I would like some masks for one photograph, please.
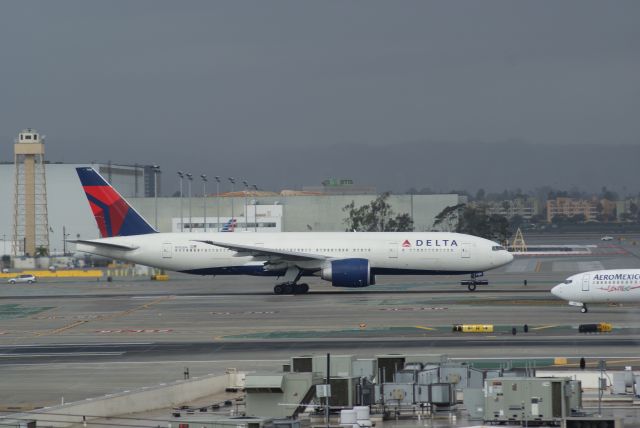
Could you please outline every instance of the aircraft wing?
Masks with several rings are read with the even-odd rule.
[[[234,251],[250,253],[255,256],[276,256],[284,259],[293,260],[326,260],[330,258],[323,255],[317,254],[288,251],[273,249],[273,248],[253,246],[241,244],[235,244],[218,241],[202,240],[197,240],[194,242],[200,242],[211,245],[226,248]]]
[[[89,240],[69,240],[66,242],[83,244],[90,245],[101,248],[110,249],[122,250],[129,251],[136,249],[140,247],[134,245],[118,244],[106,242],[97,241]]]

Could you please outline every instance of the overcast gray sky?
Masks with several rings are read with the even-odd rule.
[[[162,165],[167,181],[180,168],[198,173],[243,176],[266,187],[290,187],[317,183],[322,176],[337,175],[371,181],[366,148],[344,171],[316,164],[319,159],[309,158],[315,172],[305,176],[305,165],[287,166],[304,158],[305,147],[315,153],[327,151],[321,162],[331,162],[331,150],[346,144],[385,146],[435,142],[525,142],[542,145],[573,144],[640,144],[640,2],[634,1],[440,1],[254,1],[19,1],[0,2],[0,160],[11,160],[13,139],[23,127],[35,127],[48,136],[47,154],[50,160],[155,163]],[[382,171],[374,176],[392,188],[408,184],[406,178]],[[254,169],[263,160],[270,168]],[[429,182],[418,182],[413,187],[428,187]],[[483,187],[476,179],[468,187]],[[441,164],[452,160],[428,160]]]

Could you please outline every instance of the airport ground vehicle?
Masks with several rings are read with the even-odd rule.
[[[8,281],[9,284],[25,283],[29,283],[30,284],[36,282],[37,282],[37,278],[34,275],[30,274],[22,274],[16,277],[12,278],[11,277]]]
[[[612,241],[614,238],[611,236],[607,236],[609,235],[601,237],[601,241]]]

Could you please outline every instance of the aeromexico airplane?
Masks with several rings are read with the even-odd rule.
[[[551,289],[551,294],[568,301],[569,305],[581,307],[582,314],[588,312],[587,303],[617,303],[640,302],[640,269],[617,269],[611,270],[590,271],[573,275]]]
[[[513,256],[501,246],[489,240],[464,234],[437,232],[341,232],[219,233],[215,232],[199,233],[158,233],[91,167],[76,168],[101,234],[101,239],[76,241],[77,250],[116,259],[168,270],[203,275],[247,275],[276,276],[280,278],[274,289],[274,294],[307,293],[309,285],[298,283],[302,276],[316,275],[338,287],[364,287],[374,284],[376,275],[432,275],[471,274],[471,280],[463,281],[473,291],[478,283],[487,283],[476,279],[484,272],[512,262]]]

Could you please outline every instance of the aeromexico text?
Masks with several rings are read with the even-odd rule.
[[[598,274],[594,275],[593,279],[596,280],[602,280],[600,281],[609,280],[640,280],[640,273],[635,273],[637,274]]]

